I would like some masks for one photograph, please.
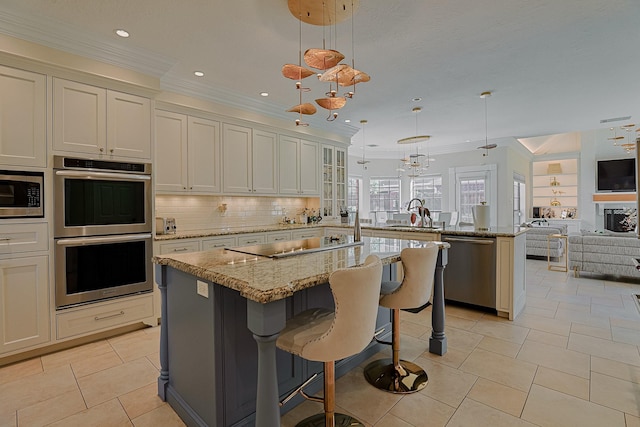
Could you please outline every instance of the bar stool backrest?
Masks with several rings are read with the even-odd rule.
[[[404,272],[404,277],[400,285],[393,293],[383,296],[380,300],[380,305],[389,308],[406,309],[419,307],[427,303],[431,297],[433,289],[435,270],[439,248],[437,244],[430,242],[424,247],[420,248],[406,248],[402,250],[401,255],[402,264]]]
[[[375,329],[382,276],[382,265],[380,259],[375,255],[368,255],[363,266],[336,270],[328,277],[335,304],[335,313],[332,325],[322,336],[304,346],[301,356],[310,360],[323,361],[336,361],[360,352],[372,341]]]

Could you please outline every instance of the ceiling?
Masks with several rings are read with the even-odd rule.
[[[500,145],[524,138],[617,126],[640,120],[640,1],[636,0],[410,0],[361,0],[355,16],[331,28],[303,24],[300,38],[298,20],[288,11],[287,0],[247,0],[225,1],[201,0],[3,0],[0,5],[0,32],[23,39],[141,71],[160,78],[162,89],[176,91],[294,121],[298,115],[284,111],[299,102],[294,82],[281,76],[281,67],[286,63],[297,64],[300,39],[303,49],[322,46],[323,39],[346,55],[346,61],[371,75],[371,82],[356,85],[356,94],[339,113],[338,120],[328,123],[324,109],[307,119],[310,125],[353,137],[355,148],[367,144],[367,155],[377,159],[399,156],[407,147],[397,145],[396,140],[418,134],[433,135],[428,144],[432,154],[471,149],[484,144],[485,138]],[[328,88],[312,76],[303,82],[314,90],[303,102],[311,102]],[[122,27],[132,34],[128,39],[120,39],[113,32]],[[494,92],[486,101],[487,119],[485,123],[485,100],[479,97],[484,90]],[[601,120],[627,116],[632,119],[602,124]],[[368,121],[363,139],[360,122],[363,118]],[[197,79],[193,71],[204,70],[205,76]],[[412,108],[422,107],[417,117]]]

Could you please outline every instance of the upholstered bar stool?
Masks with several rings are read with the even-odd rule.
[[[392,309],[392,342],[384,344],[392,344],[392,359],[382,359],[372,362],[365,367],[364,372],[365,377],[369,383],[382,390],[395,393],[410,393],[420,390],[426,386],[428,379],[426,372],[416,364],[400,359],[400,322],[399,311],[402,309],[410,311],[417,307],[426,307],[433,291],[434,277],[439,248],[435,243],[430,242],[421,248],[404,248],[401,253],[401,260],[404,272],[403,282],[383,282],[381,287],[380,306]]]
[[[321,308],[307,310],[290,319],[278,337],[276,345],[283,350],[309,360],[324,363],[324,399],[306,396],[302,389],[309,380],[288,397],[283,403],[289,400],[298,391],[307,399],[324,402],[324,413],[316,414],[301,421],[297,426],[359,426],[364,424],[346,414],[335,414],[335,361],[360,353],[372,341],[375,329],[382,276],[382,266],[379,258],[374,255],[368,255],[363,266],[336,270],[328,277],[335,304],[335,311]]]

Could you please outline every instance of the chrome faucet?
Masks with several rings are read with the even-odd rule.
[[[421,220],[421,227],[427,227],[432,228],[432,221],[429,210],[424,205],[424,201],[418,198],[414,198],[409,201],[407,207],[407,211],[411,211],[411,205],[414,201],[418,201],[421,205],[418,207],[418,212],[420,216]],[[426,220],[428,217],[428,225],[426,225]]]

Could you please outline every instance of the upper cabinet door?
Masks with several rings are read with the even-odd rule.
[[[280,135],[278,151],[279,165],[278,171],[279,179],[279,194],[299,194],[299,160],[298,149],[300,140],[288,136]]]
[[[0,164],[22,166],[46,167],[46,80],[44,75],[24,71],[0,66]]]
[[[252,144],[252,185],[254,193],[265,194],[277,194],[277,172],[278,168],[277,155],[277,134],[258,130],[254,130]]]
[[[220,150],[219,122],[195,117],[188,117],[188,178],[189,190],[194,192],[209,193],[219,193],[221,189]]]
[[[53,150],[92,154],[106,154],[106,90],[84,84],[53,78]]]
[[[299,162],[300,178],[300,192],[304,197],[313,196],[318,196],[320,192],[319,177],[320,160],[319,157],[319,145],[315,142],[300,140],[300,158]]]
[[[133,95],[112,91],[107,91],[107,154],[117,156],[144,159],[151,159],[151,112],[149,99]]]
[[[155,170],[155,186],[157,191],[162,192],[182,192],[187,191],[188,180],[187,177],[187,118],[185,115],[166,111],[156,110],[155,117],[155,138],[156,142],[154,172]]]
[[[223,191],[226,193],[253,193],[252,180],[252,129],[245,127],[223,123],[222,130]]]

